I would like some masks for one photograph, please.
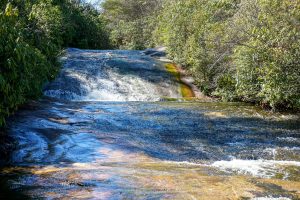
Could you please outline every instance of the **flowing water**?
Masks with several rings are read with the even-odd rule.
[[[299,116],[288,114],[276,114],[267,112],[246,104],[206,102],[182,102],[178,81],[167,72],[162,63],[139,51],[94,51],[70,49],[62,60],[64,66],[59,77],[45,88],[45,97],[38,101],[30,103],[9,121],[8,133],[19,143],[12,154],[10,164],[0,169],[0,199],[208,199],[226,199],[287,200],[300,198],[300,133]],[[179,99],[171,102],[163,101],[167,98]]]

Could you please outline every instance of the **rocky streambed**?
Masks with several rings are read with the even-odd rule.
[[[165,64],[139,51],[105,51],[70,49],[62,60],[64,67],[59,77],[45,88],[45,97],[38,101],[32,102],[25,108],[19,111],[9,122],[8,132],[18,144],[10,158],[10,163],[0,169],[0,197],[12,199],[210,199],[262,199],[284,200],[300,198],[300,125],[299,116],[279,113],[275,114],[264,111],[251,105],[235,103],[199,102],[183,101],[179,82],[177,78],[165,68]],[[164,99],[178,100],[169,102]]]

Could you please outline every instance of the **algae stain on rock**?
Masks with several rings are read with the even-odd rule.
[[[176,80],[179,84],[180,90],[180,92],[182,96],[185,100],[190,100],[195,97],[195,94],[191,87],[189,85],[182,81],[181,76],[181,74],[177,67],[174,63],[167,63],[166,65],[165,63],[165,67],[168,72],[174,76]]]

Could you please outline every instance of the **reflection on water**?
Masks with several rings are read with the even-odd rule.
[[[68,199],[72,198],[85,199],[219,199],[225,198],[232,199],[262,197],[284,197],[291,200],[300,196],[299,172],[300,168],[299,122],[296,116],[289,115],[271,114],[247,105],[214,103],[191,103],[169,102],[156,103],[128,102],[67,102],[45,99],[33,104],[30,109],[19,112],[10,126],[10,132],[19,142],[18,148],[13,154],[11,167],[6,167],[1,171],[3,183],[13,191],[18,191],[33,198],[41,197],[49,199]]]
[[[263,111],[250,105],[231,103],[169,102],[152,102],[164,97],[178,98],[178,83],[163,69],[163,65],[138,51],[86,51],[71,49],[64,60],[65,66],[57,80],[50,84],[45,91],[46,95],[59,99],[45,98],[39,101],[30,103],[9,122],[8,132],[17,140],[18,146],[12,155],[10,165],[0,168],[0,199],[200,199],[209,200],[228,199],[287,200],[300,198],[300,125],[299,116],[288,114],[276,114]]]

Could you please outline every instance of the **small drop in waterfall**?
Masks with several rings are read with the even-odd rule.
[[[156,58],[164,54],[154,50],[143,51],[111,50],[103,51],[74,49],[70,48],[62,58],[63,67],[59,76],[45,87],[44,92],[45,96],[39,100],[30,102],[8,120],[7,132],[16,142],[16,147],[13,151],[8,165],[0,168],[0,199],[149,199],[189,199],[218,200],[222,199],[239,200],[243,199],[258,200],[289,200],[300,199],[300,122],[298,114],[272,113],[248,104],[238,103],[207,102],[182,99],[179,80],[165,69],[165,63]],[[179,101],[160,101],[178,97]]]
[[[44,93],[46,96],[69,100],[82,101],[157,101],[163,98],[177,98],[181,97],[178,88],[178,84],[173,76],[166,71],[163,64],[146,55],[141,51],[117,50],[90,50],[68,49],[66,55],[62,58],[63,68],[58,78],[47,86]]]

